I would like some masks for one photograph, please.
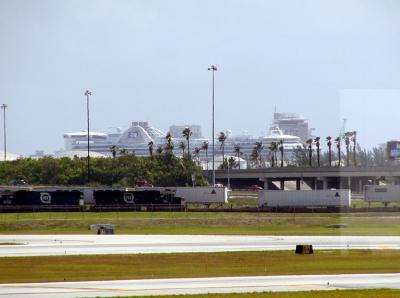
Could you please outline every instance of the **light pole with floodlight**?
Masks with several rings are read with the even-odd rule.
[[[90,127],[89,108],[89,97],[92,95],[90,91],[88,90],[86,90],[84,94],[86,96],[87,100],[87,181],[89,184],[90,180]]]
[[[210,71],[212,71],[212,182],[213,188],[215,185],[215,122],[214,118],[215,110],[214,98],[215,92],[215,88],[214,84],[215,78],[215,71],[217,71],[217,67],[216,65],[212,65],[207,69]]]
[[[7,106],[6,104],[2,104],[1,107],[2,110],[3,108],[3,119],[4,135],[4,161],[6,161],[7,155],[6,137],[6,110]]]

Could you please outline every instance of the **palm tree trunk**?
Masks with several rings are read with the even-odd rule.
[[[207,167],[206,165],[207,168],[207,172],[209,170],[208,161],[208,148],[206,151],[206,159]]]
[[[353,156],[353,160],[354,166],[357,166],[356,150],[356,141],[354,138],[354,147]]]
[[[320,149],[318,145],[317,150],[317,162],[319,168],[320,166]]]
[[[225,166],[225,162],[224,164],[225,159],[224,154],[224,144],[222,144],[222,167],[224,170]]]
[[[331,146],[330,145],[328,150],[330,151],[328,151],[329,161],[329,167],[331,167],[331,158],[332,160],[331,152],[332,154],[331,150]]]

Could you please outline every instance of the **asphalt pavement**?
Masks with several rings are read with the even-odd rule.
[[[311,244],[316,249],[400,249],[400,236],[394,236],[229,236],[207,235],[0,235],[0,243],[16,243],[20,245],[0,245],[0,257],[11,256],[38,256],[61,255],[108,254],[164,253],[195,252],[247,251],[278,250],[294,250],[297,244]]]
[[[53,297],[61,298],[82,297],[92,297],[101,296],[105,297],[120,296],[127,296],[181,294],[255,292],[270,291],[274,292],[291,291],[331,290],[342,289],[360,289],[389,288],[400,289],[400,274],[345,274],[341,275],[307,275],[273,276],[230,277],[208,278],[157,279],[133,280],[107,281],[77,282],[46,283],[0,284],[0,297],[48,298]]]

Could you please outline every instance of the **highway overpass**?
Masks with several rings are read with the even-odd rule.
[[[297,189],[301,189],[306,186],[312,189],[347,188],[351,188],[353,192],[362,192],[363,186],[370,184],[388,183],[393,184],[400,184],[400,166],[389,166],[385,167],[291,167],[282,167],[234,170],[216,170],[216,183],[228,184],[228,178],[232,187],[237,188],[242,188],[253,184],[257,184],[267,189],[276,189],[278,184],[278,189],[285,189],[285,184],[291,183]],[[206,171],[206,176],[211,177],[211,171]]]

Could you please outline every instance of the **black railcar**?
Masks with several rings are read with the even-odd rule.
[[[75,190],[57,190],[53,191],[45,190],[46,191],[38,190],[17,190],[15,191],[7,191],[2,193],[0,201],[1,205],[21,206],[32,205],[61,205],[65,206],[69,205],[79,205],[82,197],[82,192]]]
[[[125,205],[129,204],[142,205],[156,205],[177,204],[181,204],[181,198],[175,197],[173,192],[168,192],[157,190],[139,190],[131,191],[119,190],[108,189],[104,190],[98,190],[94,191],[93,195],[96,203],[96,205]]]
[[[134,195],[132,191],[126,191],[114,189],[107,189],[103,190],[95,190],[93,193],[93,197],[95,201],[96,205],[115,205],[134,204]]]

